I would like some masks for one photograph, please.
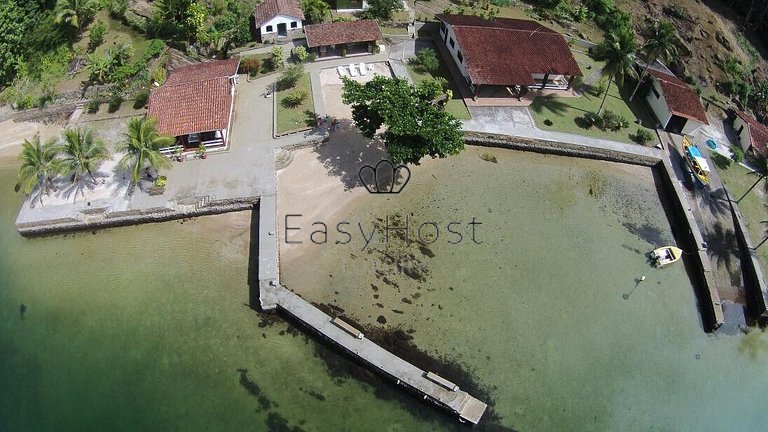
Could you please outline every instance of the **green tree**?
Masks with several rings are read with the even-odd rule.
[[[271,50],[271,56],[270,60],[272,69],[277,69],[283,66],[285,61],[285,52],[281,46],[274,46]]]
[[[289,88],[295,87],[299,80],[304,73],[304,68],[301,64],[288,67],[284,71],[277,82],[277,86],[279,90],[285,90]]]
[[[368,18],[372,18],[387,21],[391,20],[394,11],[398,11],[403,9],[403,5],[402,0],[371,0],[369,3],[369,9],[363,14]]]
[[[91,52],[95,51],[95,49],[103,43],[106,30],[106,25],[101,21],[97,21],[91,28],[89,34],[88,50]]]
[[[22,145],[22,151],[19,157],[21,165],[18,175],[18,183],[22,191],[26,194],[30,194],[36,187],[40,186],[41,190],[40,200],[42,205],[42,194],[48,194],[51,187],[53,179],[58,173],[60,169],[59,163],[56,157],[57,153],[57,148],[54,139],[41,143],[39,135],[35,135],[31,141],[25,140]]]
[[[102,55],[92,53],[87,56],[88,61],[86,66],[89,73],[89,79],[94,82],[98,83],[102,83],[106,81],[111,71],[111,64],[110,59]]]
[[[377,76],[365,84],[346,78],[344,82],[342,97],[345,104],[351,105],[354,122],[364,136],[372,139],[379,127],[386,126],[387,130],[383,134],[385,145],[395,163],[417,163],[426,155],[440,158],[459,153],[464,147],[463,137],[461,131],[461,122],[452,115],[437,107],[433,102],[441,93],[440,85],[431,80],[425,81],[418,85],[413,85],[402,79]]]
[[[308,24],[321,23],[330,13],[330,6],[324,0],[301,0],[301,6],[303,13],[304,11],[305,18]]]
[[[140,180],[143,169],[150,167],[156,171],[171,166],[169,159],[160,153],[159,149],[173,145],[175,141],[174,137],[160,134],[157,130],[157,122],[156,118],[134,117],[129,121],[127,130],[124,134],[124,139],[118,147],[117,151],[126,154],[119,160],[119,167],[131,171],[131,186],[135,185]]]
[[[96,138],[92,129],[79,128],[67,129],[63,132],[64,143],[58,147],[58,152],[63,156],[60,161],[61,173],[74,174],[74,181],[77,182],[83,175],[88,174],[95,185],[97,182],[93,174],[98,168],[100,164],[109,158],[110,154],[102,140]]]
[[[609,75],[608,84],[599,108],[597,113],[600,114],[603,108],[613,80],[615,80],[621,86],[627,76],[633,77],[637,75],[634,68],[635,60],[634,53],[636,49],[635,35],[631,28],[624,27],[608,34],[605,41],[597,48],[596,59],[605,63],[601,73]]]
[[[434,50],[429,48],[419,50],[415,58],[411,58],[410,62],[418,66],[425,71],[431,74],[435,74],[440,68],[440,64],[438,59]]]
[[[77,29],[81,35],[86,22],[91,19],[98,8],[98,4],[96,0],[58,0],[55,7],[56,14],[54,20],[55,24],[60,24],[65,23]]]
[[[25,28],[27,22],[22,9],[13,1],[0,1],[0,39],[0,87],[4,84],[11,82],[16,72],[19,63],[22,59],[22,54]]]
[[[646,64],[638,82],[629,98],[632,101],[643,80],[647,74],[647,71],[651,64],[658,60],[668,63],[671,59],[677,55],[677,44],[676,29],[670,20],[662,20],[653,23],[646,28],[646,41],[641,50],[646,60]]]

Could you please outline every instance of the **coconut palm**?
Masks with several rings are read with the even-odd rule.
[[[597,60],[607,62],[602,70],[603,74],[609,74],[608,84],[603,95],[603,99],[598,110],[598,114],[600,114],[604,106],[605,101],[610,89],[611,84],[614,79],[619,85],[623,84],[624,78],[628,76],[632,77],[637,76],[634,67],[635,58],[634,53],[636,49],[635,35],[631,28],[627,27],[623,27],[615,31],[608,34],[606,40],[598,47],[596,55]]]
[[[82,36],[83,26],[93,13],[98,7],[96,0],[58,0],[55,7],[56,14],[53,21],[57,24],[65,23],[77,28]]]
[[[64,143],[59,146],[58,150],[63,156],[60,161],[61,173],[70,173],[74,175],[74,181],[77,182],[81,177],[87,173],[95,185],[97,182],[93,173],[103,161],[109,159],[110,155],[103,141],[94,137],[93,129],[76,128],[65,130],[63,134],[64,139]]]
[[[54,139],[41,143],[39,135],[35,135],[32,140],[25,140],[22,145],[22,151],[18,158],[22,162],[18,175],[18,183],[22,189],[26,194],[30,194],[36,187],[40,186],[41,190],[41,195],[40,200],[42,206],[42,193],[48,194],[53,179],[58,173],[60,169],[59,161],[56,158],[57,150]]]
[[[174,137],[160,134],[157,130],[157,122],[156,118],[134,117],[129,121],[127,131],[124,135],[124,140],[119,146],[117,150],[125,154],[119,162],[120,167],[130,170],[132,186],[139,181],[143,169],[150,167],[156,171],[170,167],[170,160],[159,152],[160,148],[171,146],[175,141]]]
[[[647,73],[648,69],[653,62],[660,60],[666,63],[670,61],[673,57],[677,55],[677,45],[676,30],[671,21],[667,20],[655,22],[646,29],[647,35],[647,40],[641,49],[647,62],[644,68],[636,86],[629,98],[631,102]]]

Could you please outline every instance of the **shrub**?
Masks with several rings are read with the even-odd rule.
[[[413,64],[417,65],[423,70],[432,74],[436,73],[439,69],[440,66],[439,61],[434,50],[427,48],[419,51],[416,55],[417,56],[409,61]]]
[[[149,96],[149,91],[145,90],[141,92],[140,92],[135,98],[133,106],[134,109],[139,109],[144,108],[147,104]]]
[[[111,16],[118,18],[124,18],[128,7],[128,0],[106,0],[106,7]]]
[[[299,65],[293,65],[295,66],[288,67],[281,75],[277,83],[278,89],[281,90],[285,90],[290,88],[295,87],[304,72],[303,67]]]
[[[627,119],[620,115],[616,114],[609,110],[605,110],[602,115],[602,123],[597,125],[603,130],[619,131],[620,130],[629,127],[629,123]]]
[[[736,163],[739,163],[743,161],[745,156],[744,151],[739,145],[733,145],[735,146],[731,146],[732,158]]]
[[[239,72],[253,77],[258,74],[261,68],[262,64],[261,59],[254,57],[246,57],[241,61],[240,66]]]
[[[295,108],[301,105],[309,96],[307,90],[295,90],[287,95],[283,100],[283,104],[287,107],[291,108]]]
[[[438,76],[433,79],[443,92],[444,92],[450,88],[449,83],[447,79],[441,76]]]
[[[593,126],[601,124],[601,117],[595,112],[587,112],[582,116],[583,122],[583,127],[587,129],[591,128]]]
[[[101,21],[96,21],[92,27],[89,34],[88,51],[92,52],[99,46],[103,43],[106,32],[106,25]]]
[[[88,113],[93,114],[97,113],[99,111],[101,103],[98,99],[94,99],[89,101],[86,108]]]
[[[293,50],[293,54],[296,59],[299,63],[303,63],[307,61],[309,58],[309,53],[306,48],[306,47],[300,45],[300,46],[295,47]]]
[[[545,119],[543,123],[548,126],[552,126],[553,124],[553,122],[549,119]]]
[[[161,67],[158,67],[152,71],[151,76],[152,81],[160,85],[164,84],[164,83],[166,79],[166,71],[164,67],[160,66]]]
[[[121,106],[123,101],[123,97],[120,95],[114,95],[109,101],[108,107],[108,111],[109,113],[113,113],[117,111],[120,107]]]
[[[271,49],[271,59],[270,57],[272,68],[275,69],[279,68],[283,66],[285,61],[284,54],[282,47],[276,46]]]
[[[650,131],[646,129],[639,128],[634,135],[630,135],[630,138],[637,143],[643,145],[647,144],[653,140],[653,135]]]

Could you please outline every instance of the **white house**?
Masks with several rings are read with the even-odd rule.
[[[733,127],[739,137],[740,145],[745,152],[755,154],[759,153],[768,156],[768,127],[745,113],[737,110],[735,120],[734,118]]]
[[[253,17],[254,17],[254,25],[258,32],[259,39],[263,42],[273,42],[279,38],[291,39],[303,36],[303,28],[302,21],[304,17],[299,0],[266,0],[255,6]]]
[[[369,7],[367,0],[334,0],[330,2],[332,8],[340,12],[354,12],[367,10]]]
[[[709,123],[697,92],[687,84],[678,78],[661,64],[656,63],[647,70],[650,77],[650,89],[646,99],[663,129],[672,133],[692,135],[696,133],[701,126]]]

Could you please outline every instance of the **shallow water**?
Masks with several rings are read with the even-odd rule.
[[[357,430],[424,431],[456,427],[455,423],[387,386],[373,385],[348,376],[359,369],[300,334],[296,335],[284,321],[260,328],[260,315],[248,308],[249,215],[203,218],[193,221],[158,224],[28,240],[17,235],[13,224],[22,198],[14,194],[15,170],[0,167],[0,398],[0,431],[165,430],[318,430]],[[231,229],[218,229],[218,224],[230,223]],[[26,306],[22,321],[21,304]]]
[[[712,336],[704,333],[693,285],[681,263],[662,270],[652,269],[643,254],[656,247],[675,242],[650,169],[586,160],[508,151],[470,148],[460,156],[415,167],[410,183],[400,195],[373,195],[359,201],[339,219],[350,223],[347,230],[379,224],[372,243],[367,246],[361,232],[348,244],[335,244],[346,237],[331,230],[328,244],[309,246],[307,255],[282,261],[282,283],[311,301],[331,303],[364,325],[411,330],[417,347],[447,361],[458,362],[492,395],[492,407],[504,426],[522,430],[755,430],[764,428],[765,408],[757,396],[768,386],[766,335]],[[388,241],[382,225],[404,227],[407,215],[410,240],[422,239],[406,244],[391,229]],[[496,164],[479,159],[478,154],[488,152],[497,157]],[[446,226],[452,221],[461,222],[452,229],[463,233],[462,242]],[[285,209],[285,213],[302,213],[300,203]],[[473,242],[470,222],[475,220],[476,238]],[[332,228],[339,220],[325,221]]]

